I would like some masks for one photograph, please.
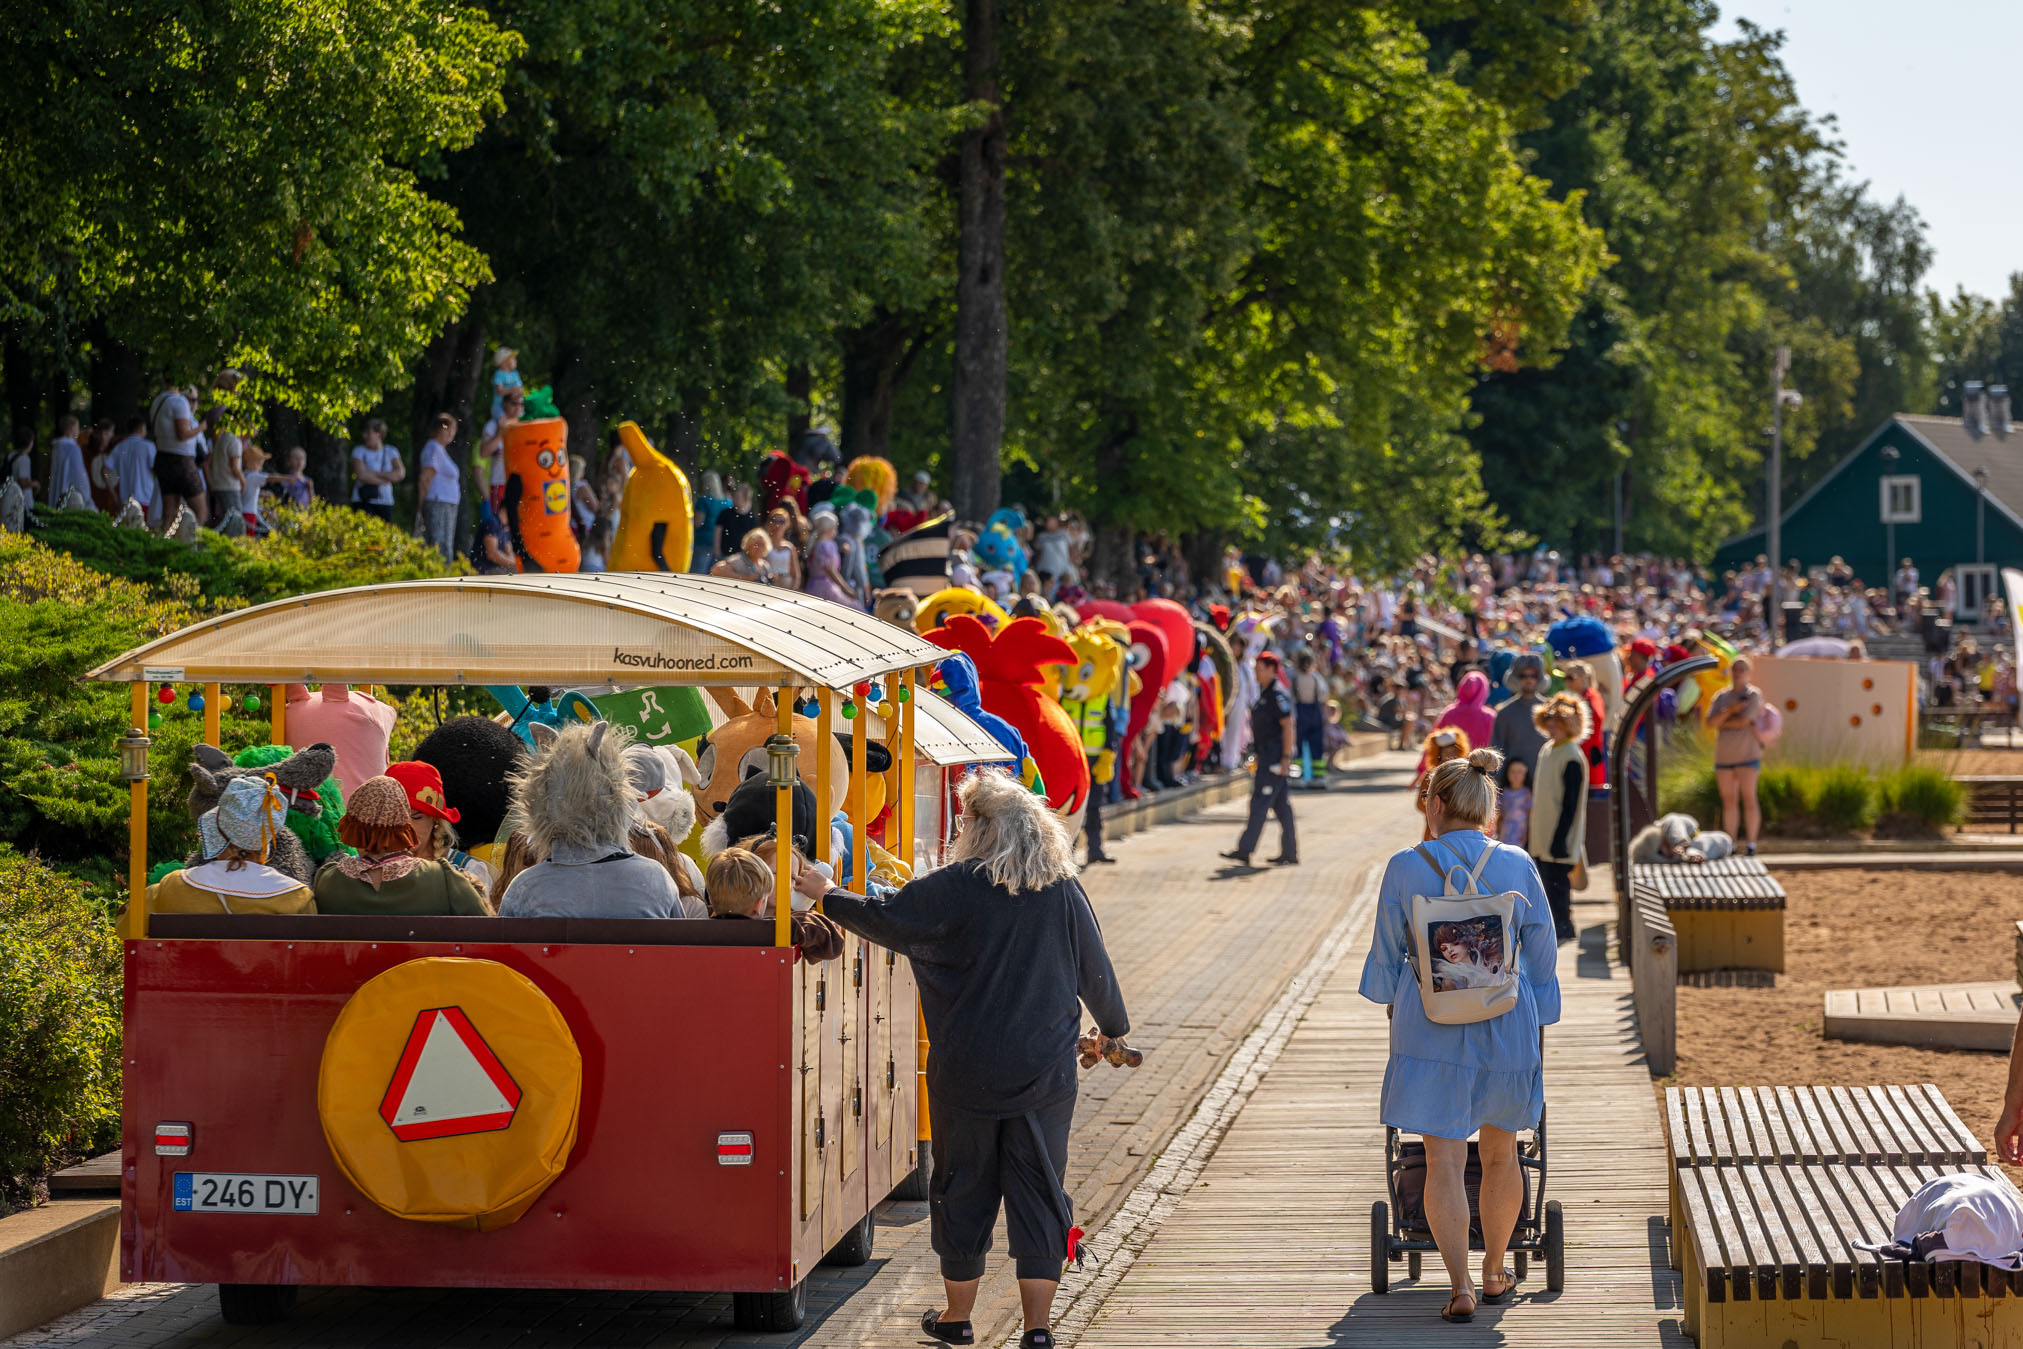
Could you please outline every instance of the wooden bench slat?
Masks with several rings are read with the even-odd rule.
[[[1844,1298],[1853,1297],[1854,1254],[1840,1236],[1839,1226],[1829,1205],[1819,1190],[1817,1174],[1809,1167],[1772,1168],[1773,1185],[1782,1185],[1791,1202],[1792,1223],[1801,1225],[1812,1241],[1817,1262],[1809,1272],[1808,1296],[1823,1298],[1830,1295]]]
[[[1890,1103],[1886,1093],[1879,1088],[1863,1086],[1850,1089],[1850,1097],[1877,1139],[1885,1161],[1914,1160],[1929,1155],[1929,1151],[1919,1146]]]
[[[1723,1246],[1724,1228],[1713,1216],[1715,1209],[1707,1193],[1707,1182],[1713,1173],[1711,1169],[1695,1168],[1676,1174],[1688,1230],[1682,1240],[1691,1243],[1700,1271],[1705,1295],[1710,1302],[1726,1302],[1728,1289],[1727,1254]],[[1675,1242],[1683,1238],[1675,1234]]]
[[[1780,1296],[1791,1300],[1801,1296],[1800,1287],[1806,1262],[1800,1244],[1787,1226],[1766,1174],[1771,1168],[1759,1166],[1737,1167],[1738,1175],[1746,1186],[1756,1214],[1769,1244],[1767,1252],[1774,1264],[1759,1271],[1758,1294],[1764,1301]]]
[[[1956,1155],[1957,1151],[1954,1141],[1941,1135],[1927,1115],[1919,1107],[1919,1102],[1913,1099],[1910,1090],[1901,1085],[1892,1084],[1881,1088],[1914,1139],[1920,1156],[1949,1161],[1962,1161],[1967,1159]]]
[[[1713,1172],[1716,1185],[1725,1185],[1725,1196],[1729,1211],[1738,1225],[1745,1260],[1731,1264],[1736,1300],[1774,1297],[1778,1261],[1766,1235],[1741,1167],[1722,1167]]]
[[[1800,1267],[1797,1272],[1804,1284],[1802,1292],[1795,1279],[1785,1290],[1785,1298],[1811,1297],[1822,1298],[1828,1296],[1831,1266],[1817,1229],[1820,1218],[1801,1196],[1802,1184],[1794,1184],[1782,1166],[1766,1166],[1760,1172],[1772,1198],[1783,1218],[1784,1229],[1794,1244]]]
[[[1794,1090],[1790,1087],[1780,1085],[1774,1089],[1780,1115],[1792,1133],[1797,1161],[1805,1163],[1818,1162],[1821,1158],[1820,1146],[1812,1132],[1810,1123],[1801,1108]]]
[[[1839,1185],[1857,1225],[1849,1237],[1850,1241],[1877,1241],[1886,1239],[1893,1224],[1896,1207],[1878,1196],[1876,1179],[1871,1168],[1863,1166],[1829,1167],[1829,1174]],[[1880,1259],[1883,1296],[1902,1298],[1909,1283],[1905,1261]],[[1921,1270],[1915,1286],[1922,1287],[1924,1283]]]
[[[1925,1097],[1927,1116],[1942,1133],[1954,1141],[1954,1145],[1963,1159],[1979,1164],[1985,1164],[1988,1160],[1987,1150],[1976,1135],[1959,1117],[1936,1084],[1926,1083],[1917,1086]]]

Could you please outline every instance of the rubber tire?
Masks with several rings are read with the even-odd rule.
[[[929,1185],[932,1170],[931,1151],[926,1147],[921,1147],[919,1164],[892,1191],[890,1197],[895,1200],[910,1202],[925,1202],[929,1197]]]
[[[1413,1281],[1417,1281],[1421,1278],[1422,1262],[1422,1252],[1413,1251],[1408,1253],[1406,1261],[1408,1277]]]
[[[1524,1251],[1514,1251],[1512,1254],[1514,1263],[1513,1271],[1517,1279],[1521,1282],[1528,1277],[1529,1269],[1529,1253]]]
[[[1555,1294],[1564,1290],[1564,1221],[1561,1205],[1556,1201],[1548,1201],[1545,1206],[1544,1239],[1547,1289]]]
[[[1370,1267],[1372,1293],[1385,1295],[1389,1290],[1389,1253],[1390,1231],[1388,1208],[1385,1201],[1379,1200],[1373,1204],[1371,1216],[1371,1244]]]
[[[733,1292],[734,1328],[744,1332],[767,1333],[792,1331],[801,1328],[806,1314],[807,1282],[803,1281],[789,1290],[776,1292]]]
[[[240,1326],[274,1324],[290,1320],[296,1305],[298,1288],[294,1285],[240,1284],[219,1284],[217,1288],[220,1314],[225,1323]]]
[[[866,1213],[858,1223],[852,1226],[836,1244],[825,1254],[820,1263],[827,1266],[848,1268],[862,1266],[872,1258],[875,1240],[875,1211]]]

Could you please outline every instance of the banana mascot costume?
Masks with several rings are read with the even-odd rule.
[[[676,464],[656,449],[634,422],[626,421],[619,428],[620,439],[631,456],[634,466],[624,485],[620,519],[607,565],[612,572],[686,572],[691,564],[694,527],[694,501],[689,481]]]

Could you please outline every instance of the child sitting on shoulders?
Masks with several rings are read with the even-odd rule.
[[[1498,797],[1499,815],[1496,834],[1497,841],[1523,849],[1528,847],[1532,794],[1528,784],[1527,767],[1522,759],[1513,759],[1505,766],[1506,784]]]
[[[773,921],[775,874],[758,853],[746,847],[732,846],[717,854],[710,862],[705,881],[706,899],[712,918]],[[792,914],[789,926],[793,943],[809,961],[827,961],[841,956],[844,945],[843,929],[823,914],[811,910]]]

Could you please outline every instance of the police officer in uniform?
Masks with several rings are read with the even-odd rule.
[[[1280,852],[1269,860],[1273,865],[1296,865],[1299,859],[1289,788],[1290,756],[1295,737],[1293,703],[1281,680],[1280,662],[1276,653],[1266,649],[1254,661],[1260,692],[1250,711],[1255,767],[1248,823],[1235,849],[1220,855],[1246,867],[1261,837],[1267,815],[1276,814],[1281,830]]]

